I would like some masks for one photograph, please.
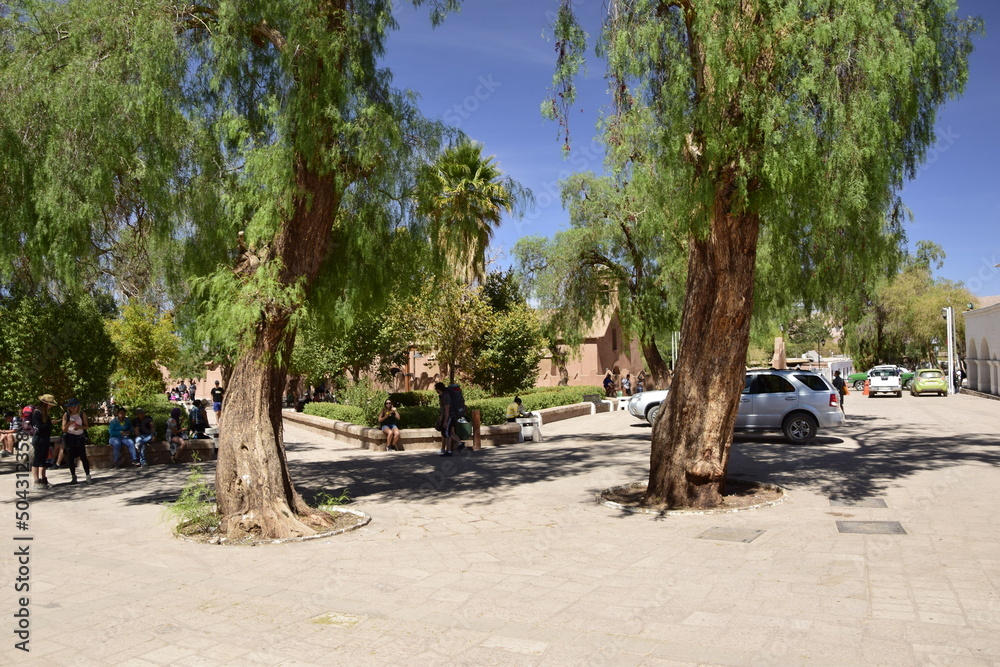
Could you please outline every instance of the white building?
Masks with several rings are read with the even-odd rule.
[[[968,375],[968,389],[994,395],[1000,395],[1000,331],[1000,296],[978,298],[980,308],[962,313],[965,318],[966,350],[966,367]]]

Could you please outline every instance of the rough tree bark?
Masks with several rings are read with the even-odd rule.
[[[734,191],[732,177],[720,179],[707,238],[691,240],[681,339],[682,350],[665,406],[653,427],[649,482],[643,504],[649,507],[679,507],[708,508],[720,504],[738,407],[745,376],[745,356],[749,340],[759,223],[756,214],[733,214],[731,207]]]
[[[639,340],[644,359],[649,370],[649,375],[651,382],[646,385],[648,389],[663,389],[669,387],[670,383],[670,371],[659,350],[656,340],[655,335],[650,335],[646,336],[640,335]]]
[[[281,408],[287,369],[296,331],[289,324],[293,309],[275,304],[266,308],[255,332],[254,342],[237,361],[226,389],[226,409],[222,412],[216,486],[222,531],[231,539],[252,535],[269,538],[286,538],[311,534],[333,524],[331,515],[310,508],[296,492],[288,471],[284,445]],[[333,177],[316,173],[300,159],[295,168],[298,193],[291,218],[281,229],[260,262],[278,260],[283,264],[278,280],[286,286],[303,282],[308,286],[315,281],[327,252],[332,222],[339,204]],[[259,264],[250,260],[250,268],[241,270],[252,271]]]

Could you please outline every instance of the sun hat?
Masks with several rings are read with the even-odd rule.
[[[67,402],[63,407],[67,408],[76,407],[81,405],[80,401],[74,397],[67,401]]]
[[[49,394],[43,394],[38,397],[39,401],[50,406],[57,406],[58,404],[56,400],[53,395]]]

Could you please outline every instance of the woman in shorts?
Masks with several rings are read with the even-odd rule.
[[[400,432],[398,426],[398,422],[400,418],[399,412],[390,400],[386,400],[383,408],[378,418],[379,428],[386,433],[386,442],[387,450],[395,450],[400,440]]]
[[[63,433],[64,445],[63,450],[68,460],[67,465],[70,469],[72,478],[70,484],[77,484],[76,463],[77,459],[81,460],[87,483],[91,482],[90,466],[86,451],[86,430],[89,426],[86,416],[82,413],[80,400],[72,397],[64,406],[67,411],[63,414],[61,428]]]

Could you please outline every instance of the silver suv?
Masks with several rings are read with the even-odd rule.
[[[807,442],[815,436],[818,428],[832,428],[843,424],[844,416],[840,408],[838,393],[824,377],[809,371],[768,369],[748,371],[740,401],[735,430],[749,431],[766,430],[781,430],[788,441],[798,444]],[[660,403],[666,398],[667,390],[640,393],[629,400],[629,411],[633,416],[654,421],[659,411]]]

